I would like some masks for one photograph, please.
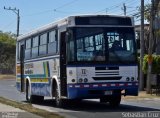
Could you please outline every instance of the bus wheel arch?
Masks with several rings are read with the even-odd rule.
[[[31,82],[29,77],[27,77],[26,80],[26,88],[25,86],[26,90],[26,100],[29,101],[31,100],[31,92],[32,94],[31,89]]]
[[[56,78],[53,78],[52,81],[52,97],[55,97],[55,103],[57,107],[63,107],[64,105],[64,101],[61,97],[60,88],[58,81],[58,80],[57,76]]]
[[[60,87],[58,83],[58,79],[57,76],[53,76],[51,82],[51,93],[52,97],[55,97],[55,92],[57,86],[60,93]]]

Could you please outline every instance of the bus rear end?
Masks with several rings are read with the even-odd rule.
[[[107,16],[84,16],[82,17],[75,17],[70,19],[72,19],[70,23],[71,24],[68,28],[67,33],[68,34],[67,39],[67,95],[69,99],[85,99],[100,98],[100,102],[108,102],[112,105],[119,105],[121,99],[121,95],[125,95],[138,96],[138,70],[136,50],[135,36],[133,24],[132,19],[129,17]]]

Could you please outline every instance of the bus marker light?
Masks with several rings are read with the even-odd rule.
[[[134,77],[131,77],[131,81],[134,81]]]
[[[128,77],[127,76],[126,81],[129,81],[131,79]]]
[[[84,78],[84,82],[88,82],[88,79],[86,78]]]
[[[75,82],[75,79],[72,79],[72,82]]]
[[[81,79],[80,77],[79,82],[82,83],[83,81],[82,77]]]

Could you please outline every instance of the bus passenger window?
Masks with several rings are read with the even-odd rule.
[[[37,36],[33,38],[32,43],[32,58],[34,58],[38,56],[38,51],[39,37]]]
[[[44,34],[40,36],[40,40],[39,53],[40,56],[48,54],[47,53],[47,33]]]
[[[27,39],[29,40],[26,40],[26,44],[25,55],[25,59],[30,59],[31,55],[31,39]]]
[[[49,37],[48,50],[48,54],[53,54],[57,53],[57,42],[56,31],[52,31],[50,32],[49,33]]]

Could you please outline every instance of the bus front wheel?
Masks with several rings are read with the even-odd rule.
[[[113,107],[118,107],[120,105],[121,99],[121,95],[117,95],[119,96],[111,96],[110,100],[109,101],[110,106]]]
[[[56,84],[55,91],[55,98],[56,106],[59,107],[64,107],[65,101],[65,100],[60,97],[60,92],[57,85]]]

